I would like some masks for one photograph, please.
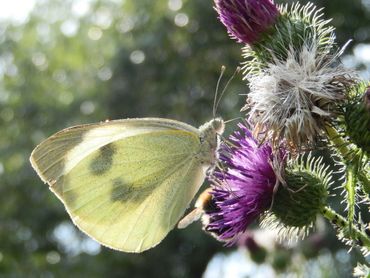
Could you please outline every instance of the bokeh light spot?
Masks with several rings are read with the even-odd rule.
[[[186,26],[189,22],[189,18],[188,18],[187,14],[183,13],[180,13],[176,15],[174,21],[177,26],[182,27]]]
[[[89,1],[74,1],[72,5],[72,10],[73,14],[79,17],[82,17],[88,14],[90,10],[90,5]]]
[[[77,20],[73,19],[70,19],[65,21],[61,24],[60,29],[63,34],[68,37],[72,37],[76,35],[78,31],[79,27],[79,23]]]
[[[64,83],[66,81],[67,75],[66,77],[66,72],[63,70],[58,70],[54,71],[52,76],[54,80],[59,81],[57,82]]]
[[[168,3],[168,8],[173,11],[177,11],[181,9],[183,4],[182,1],[183,0],[169,0]]]
[[[61,258],[59,253],[55,251],[51,251],[47,253],[46,257],[46,261],[50,264],[55,264],[59,263]]]
[[[143,51],[139,50],[137,50],[133,51],[130,55],[130,59],[132,63],[136,64],[140,64],[144,62],[145,58],[145,53]]]
[[[88,31],[88,37],[92,40],[99,40],[102,36],[102,31],[99,27],[93,26],[95,27],[91,27]]]
[[[62,104],[69,105],[73,102],[74,98],[73,94],[69,92],[64,92],[59,95],[59,100]]]
[[[117,26],[117,30],[122,33],[126,33],[131,31],[135,26],[135,24],[134,20],[130,17],[127,16],[122,19]]]
[[[96,255],[100,253],[101,249],[100,244],[89,238],[85,236],[81,239],[82,234],[79,232],[77,230],[73,225],[68,222],[63,222],[54,229],[53,234],[54,239],[62,246],[69,255],[74,256],[84,252],[90,255]]]
[[[369,63],[370,61],[370,44],[358,44],[354,49],[354,53],[355,57],[361,60],[363,61],[361,62]]]
[[[18,69],[16,65],[12,64],[10,64],[6,69],[6,75],[11,76],[9,77],[14,77],[18,75]]]
[[[80,106],[80,110],[82,114],[88,115],[92,114],[95,110],[95,104],[91,101],[84,101]]]
[[[25,158],[23,153],[16,153],[12,155],[7,162],[9,163],[9,167],[15,171],[16,171],[21,168],[24,164],[25,162]],[[14,132],[17,133],[18,130]]]
[[[105,67],[101,68],[98,72],[98,78],[103,81],[105,81],[109,80],[112,76],[112,70],[108,67]]]
[[[0,19],[3,20],[5,19],[8,20],[15,22],[19,24],[26,22],[28,20],[29,14],[33,8],[36,2],[36,0],[29,0],[25,1],[19,0],[13,0],[11,1],[3,1],[6,3],[2,3],[2,7],[0,10]],[[20,7],[21,4],[21,9]]]
[[[32,238],[32,233],[30,229],[26,227],[21,227],[17,230],[16,234],[17,238],[22,241],[27,241]]]
[[[109,28],[112,22],[112,16],[111,12],[107,9],[102,8],[98,10],[95,15],[95,21],[96,25],[97,25],[103,29],[105,29]]]
[[[46,57],[43,53],[39,52],[32,54],[32,61],[35,66],[40,70],[44,70],[48,67],[48,63]]]
[[[42,43],[46,43],[50,42],[51,38],[51,30],[50,25],[49,25],[44,22],[37,24],[36,29],[37,33],[39,38]]]

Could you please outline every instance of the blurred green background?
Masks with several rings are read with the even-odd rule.
[[[198,126],[212,117],[212,105],[216,84],[222,64],[227,67],[223,85],[241,62],[240,45],[229,39],[224,28],[218,21],[211,0],[120,0],[101,1],[91,0],[39,0],[26,18],[0,18],[0,257],[0,277],[200,277],[206,272],[205,277],[248,277],[246,266],[252,266],[249,253],[245,250],[224,247],[202,231],[200,224],[194,224],[185,230],[174,230],[159,246],[142,254],[126,254],[107,249],[87,238],[72,225],[62,205],[41,181],[31,167],[28,158],[33,148],[43,139],[61,129],[73,125],[119,118],[156,116],[176,119]],[[278,274],[284,277],[290,273],[303,277],[349,277],[353,262],[358,254],[355,249],[348,255],[345,246],[336,240],[331,228],[322,221],[317,233],[296,247],[277,247],[269,252],[267,263],[259,267],[262,277]],[[332,24],[336,27],[339,45],[353,39],[343,58],[345,64],[360,70],[363,78],[370,79],[370,0],[338,0],[333,1],[313,1],[325,9],[326,17],[334,17]],[[246,84],[239,74],[227,89],[227,93],[217,112],[225,119],[242,116],[239,111],[247,92]],[[3,5],[1,15],[8,11]]]

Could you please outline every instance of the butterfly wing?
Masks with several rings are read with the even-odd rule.
[[[203,167],[196,155],[200,150],[199,134],[198,130],[186,124],[170,120],[148,118],[150,119],[137,119],[121,120],[98,124],[73,127],[62,131],[45,140],[34,151],[31,156],[31,163],[43,180],[49,184],[51,189],[64,204],[73,221],[79,228],[102,244],[115,249],[128,252],[140,252],[157,245],[176,224],[200,187],[205,177]]]

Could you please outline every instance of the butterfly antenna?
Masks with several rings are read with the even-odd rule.
[[[229,120],[224,121],[225,124],[232,122],[236,120],[240,120],[244,121],[244,118],[240,117],[235,117],[237,118],[233,118]]]
[[[215,94],[214,98],[213,109],[213,118],[217,117],[216,116],[216,106],[218,102],[217,101],[218,94],[220,83],[226,69],[227,68],[223,65],[221,68],[221,72],[217,82]]]
[[[222,91],[219,98],[218,99],[216,105],[214,105],[214,118],[215,116],[216,112],[220,102],[230,83],[234,78],[236,75],[237,74],[240,72],[241,68],[238,66],[231,77],[230,77]]]

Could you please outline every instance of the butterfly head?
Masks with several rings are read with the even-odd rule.
[[[222,134],[223,134],[225,128],[225,124],[222,118],[218,117],[219,118],[215,118],[209,122],[210,124],[213,128],[216,133],[221,135]]]

